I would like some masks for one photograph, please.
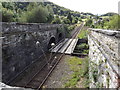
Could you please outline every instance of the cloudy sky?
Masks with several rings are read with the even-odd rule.
[[[53,2],[58,5],[62,6],[66,8],[70,8],[69,9],[81,12],[90,12],[94,14],[103,14],[109,12],[114,12],[118,13],[118,3],[120,0],[48,0],[52,2]]]

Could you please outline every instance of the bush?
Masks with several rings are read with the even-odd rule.
[[[68,18],[70,20],[70,24],[72,22],[72,18],[70,12],[67,17],[67,20]]]
[[[22,22],[35,23],[48,23],[52,21],[53,17],[53,15],[51,14],[54,14],[50,12],[52,11],[49,12],[48,8],[44,6],[38,5],[40,6],[34,6],[34,7],[30,12],[29,10],[23,13],[24,14],[20,17],[22,18],[19,18],[19,21]],[[31,7],[30,5],[28,8]],[[51,10],[51,9],[50,8],[50,10]]]
[[[44,7],[40,6],[36,8],[35,8],[30,11],[27,11],[25,14],[24,12],[25,22],[27,21],[29,23],[43,23],[47,22],[47,18],[49,14],[48,15],[48,11],[47,8],[42,8]]]
[[[108,24],[108,28],[111,29],[117,29],[115,30],[120,29],[120,16],[118,15],[114,15],[113,17],[112,15],[110,22]]]
[[[64,20],[63,18],[63,23],[66,24],[70,24],[70,20],[66,18]]]
[[[70,32],[75,29],[75,25],[70,25],[68,28],[68,29]]]
[[[120,28],[120,15],[113,15],[115,16],[110,16],[109,19],[105,19],[101,22],[99,24],[95,25],[95,28],[101,28],[106,29],[119,30]],[[92,28],[94,28],[93,26]]]
[[[91,26],[93,21],[90,19],[88,21],[87,19],[86,26]]]
[[[52,22],[52,24],[61,24],[61,21],[59,17],[56,17]]]
[[[6,8],[2,8],[2,22],[12,22],[13,20],[14,13],[10,10],[9,9],[7,10]]]
[[[75,18],[73,18],[72,21],[73,24],[77,23],[79,21]]]

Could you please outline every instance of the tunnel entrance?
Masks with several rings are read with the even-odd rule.
[[[58,42],[61,41],[63,36],[62,37],[62,33],[61,32],[58,36]]]
[[[48,45],[48,50],[53,47],[51,45],[53,42],[55,45],[55,39],[56,38],[52,37],[49,42]]]

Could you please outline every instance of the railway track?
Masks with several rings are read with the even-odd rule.
[[[51,58],[48,62],[49,63],[45,63],[41,68],[42,69],[40,69],[32,76],[30,80],[28,80],[28,82],[23,86],[21,87],[30,88],[37,89],[37,90],[41,89],[43,85],[54,69],[60,61],[61,59],[65,54],[65,52],[68,48],[67,46],[66,48],[62,54],[57,54],[58,52],[62,47],[62,45],[58,50],[58,51],[53,54]],[[82,28],[83,28],[84,24],[81,24],[80,26],[76,28],[74,33],[71,37],[71,39],[74,39],[76,38]],[[68,41],[67,39],[67,41],[63,43],[63,45]],[[72,43],[72,40],[71,41],[68,46]]]

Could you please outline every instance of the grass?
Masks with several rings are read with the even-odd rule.
[[[84,43],[77,45],[76,49],[78,53],[87,54],[88,54],[89,50],[88,51],[89,47],[88,44]],[[87,38],[88,30],[82,29],[78,35],[78,39],[87,39],[88,37]]]
[[[72,72],[73,72],[70,77],[72,77],[68,80],[69,81],[65,83],[64,87],[67,88],[73,88],[77,87],[78,82],[82,82],[82,86],[85,88],[89,87],[89,82],[88,77],[89,79],[88,68],[89,66],[88,61],[88,57],[84,58],[80,58],[75,56],[73,57],[72,57],[68,60],[68,64]],[[79,45],[77,45],[77,49],[76,50],[81,53],[86,54],[88,54],[89,50],[87,49],[89,48],[88,45],[89,44],[83,43]],[[87,39],[87,35],[88,31],[83,29],[82,29],[79,34],[78,37],[80,39]],[[84,80],[81,80],[82,79]]]
[[[73,57],[69,59],[68,62],[68,63],[70,67],[71,71],[73,71],[73,75],[72,73],[71,78],[67,83],[65,83],[64,87],[67,88],[69,87],[72,88],[76,87],[77,84],[80,80],[80,78],[85,78],[84,81],[86,82],[88,82],[88,78],[87,80],[86,76],[88,73],[88,65],[89,67],[88,62],[88,57],[85,58]],[[84,88],[85,87],[88,85],[84,84],[84,83],[83,81]]]
[[[82,29],[78,35],[78,38],[81,39],[87,39],[87,37],[88,31],[83,29]]]

